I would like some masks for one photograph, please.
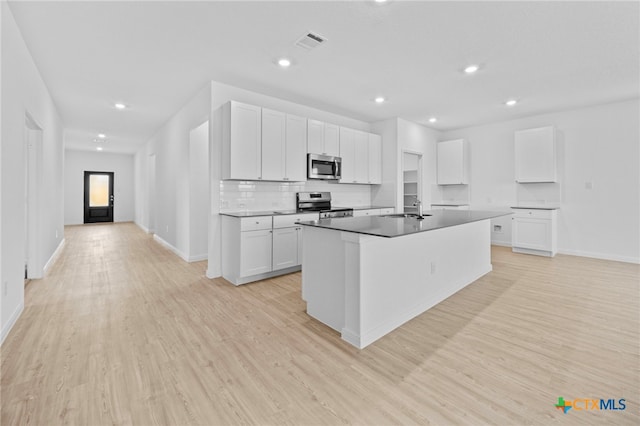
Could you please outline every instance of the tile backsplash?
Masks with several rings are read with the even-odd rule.
[[[367,206],[371,204],[371,191],[369,185],[336,184],[321,181],[291,182],[244,181],[220,181],[221,212],[255,211],[287,210],[296,208],[296,192],[328,191],[332,193],[332,206],[336,207],[345,206]]]

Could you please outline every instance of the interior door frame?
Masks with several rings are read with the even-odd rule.
[[[25,267],[26,279],[38,279],[45,276],[40,254],[41,250],[40,232],[42,216],[41,202],[42,196],[42,146],[43,132],[42,128],[28,111],[25,111],[24,134],[24,187],[25,213],[24,217],[25,223]]]
[[[114,172],[96,171],[84,171],[84,176],[84,224],[99,223],[114,223]],[[90,214],[91,208],[89,205],[89,195],[90,187],[89,180],[91,175],[109,175],[109,204],[108,208],[111,214],[107,218],[111,220],[88,220],[92,218]]]
[[[401,169],[400,174],[401,178],[400,182],[400,196],[397,202],[404,213],[404,183],[405,161],[405,154],[413,155],[417,156],[417,198],[423,203],[424,193],[422,184],[423,180],[423,152],[406,149],[403,149],[401,159]],[[427,210],[431,208],[429,207],[425,209],[425,205],[423,204],[423,210]]]

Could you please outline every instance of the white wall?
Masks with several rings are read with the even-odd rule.
[[[61,120],[51,97],[30,55],[7,3],[1,1],[1,85],[2,89],[1,108],[1,192],[1,266],[0,317],[1,331],[0,340],[4,339],[24,307],[25,197],[25,153],[24,148],[25,114],[29,114],[42,130],[42,149],[38,180],[40,199],[37,219],[39,230],[37,238],[39,269],[43,270],[63,240],[63,130]]]
[[[189,199],[189,216],[190,246],[189,255],[191,260],[205,260],[208,256],[208,226],[210,202],[209,175],[209,145],[210,141],[209,134],[209,120],[190,132],[189,161],[189,184],[190,188]]]
[[[448,132],[442,136],[446,139],[464,138],[469,141],[470,157],[471,206],[475,209],[492,208],[508,208],[516,203],[518,193],[523,194],[527,189],[517,189],[514,176],[514,131],[554,124],[558,133],[559,184],[561,207],[559,211],[558,246],[561,253],[634,262],[640,262],[640,178],[639,171],[640,111],[638,99],[628,101],[542,115]],[[502,221],[504,242],[509,245],[511,238],[511,220],[506,218]],[[593,190],[585,189],[586,182],[593,183]]]
[[[134,192],[136,201],[134,218],[136,223],[145,230],[149,230],[150,217],[153,217],[155,238],[166,245],[185,260],[189,260],[191,255],[189,221],[190,215],[189,155],[190,151],[190,132],[209,119],[211,112],[210,85],[206,84],[185,106],[166,122],[146,144],[136,154],[134,160]],[[149,192],[150,162],[155,155],[155,202],[152,206],[153,198]]]
[[[74,225],[84,223],[84,171],[95,171],[114,172],[114,222],[134,221],[134,188],[133,171],[134,163],[132,155],[70,150],[65,150],[64,188],[65,192],[64,213],[64,225]]]

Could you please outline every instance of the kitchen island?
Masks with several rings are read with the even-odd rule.
[[[492,270],[490,246],[490,218],[512,214],[508,212],[436,210],[425,213],[424,219],[385,216],[326,219],[299,223],[305,226],[303,240],[302,297],[307,303],[307,314],[341,333],[343,339],[361,349],[442,301]]]

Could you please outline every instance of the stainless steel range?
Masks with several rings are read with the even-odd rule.
[[[298,212],[319,212],[321,219],[330,218],[353,217],[353,209],[349,208],[331,208],[331,192],[300,192],[296,194],[296,207]]]

